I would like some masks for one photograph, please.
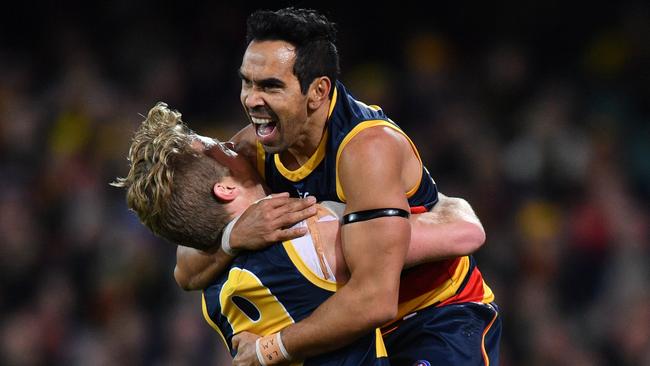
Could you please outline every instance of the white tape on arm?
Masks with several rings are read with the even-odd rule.
[[[281,364],[291,360],[291,358],[284,346],[279,332],[256,339],[256,354],[259,362],[264,366],[269,366]]]
[[[282,354],[287,361],[291,361],[293,359],[287,351],[283,343],[281,336],[281,332],[278,332],[277,335],[276,340]]]
[[[262,354],[261,348],[260,345],[261,338],[258,338],[256,341],[256,346],[255,344],[256,349],[256,353],[258,360],[262,366],[267,366],[263,355]]]
[[[224,252],[231,256],[235,256],[238,254],[238,250],[233,249],[230,245],[230,238],[232,230],[235,224],[238,220],[240,216],[237,217],[227,224],[223,231],[221,241],[221,246]]]

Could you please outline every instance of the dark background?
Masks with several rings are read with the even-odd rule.
[[[236,71],[243,55],[246,16],[257,7],[276,9],[288,5],[316,7],[338,24],[343,82],[364,102],[379,105],[412,136],[442,192],[467,198],[487,228],[488,242],[476,255],[481,270],[495,293],[504,319],[501,365],[650,365],[650,237],[649,6],[643,1],[565,3],[550,1],[473,4],[469,2],[376,4],[365,8],[353,3],[257,2],[235,5],[186,1],[41,2],[25,1],[3,6],[0,24],[0,314],[0,365],[156,365],[228,364],[220,339],[202,319],[199,293],[184,293],[173,283],[174,247],[153,237],[125,207],[123,192],[107,184],[127,172],[126,155],[132,133],[154,102],[165,101],[183,113],[185,122],[200,133],[226,139],[244,125]]]

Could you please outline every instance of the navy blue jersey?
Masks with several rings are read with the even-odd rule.
[[[258,157],[258,170],[273,192],[290,192],[292,196],[302,197],[309,195],[316,197],[318,201],[332,201],[345,202],[345,194],[341,188],[337,174],[337,166],[340,153],[351,139],[364,129],[376,126],[386,126],[394,129],[405,136],[411,145],[418,159],[420,158],[415,146],[408,137],[379,107],[367,105],[355,99],[340,82],[337,82],[330,107],[326,131],[316,151],[304,165],[293,171],[286,168],[282,163],[277,154],[268,154],[264,152],[261,144],[257,141]],[[436,185],[426,168],[422,165],[422,176],[420,181],[406,193],[410,207],[424,206],[428,210],[436,203],[438,198]]]
[[[257,142],[257,168],[273,192],[289,192],[293,196],[304,197],[309,195],[316,197],[319,202],[324,200],[345,202],[346,198],[339,181],[338,172],[338,161],[344,148],[357,134],[365,129],[377,126],[389,127],[402,134],[409,142],[417,158],[421,161],[418,151],[410,139],[404,133],[379,107],[367,105],[355,99],[340,82],[337,82],[330,107],[326,131],[315,153],[302,166],[295,170],[290,170],[283,165],[278,154],[266,154],[261,144]],[[397,319],[407,318],[416,312],[426,309],[470,302],[489,303],[494,300],[494,295],[483,279],[471,255],[419,265],[403,271],[401,278]],[[420,181],[405,193],[412,212],[419,213],[430,210],[438,201],[438,191],[435,183],[426,168],[422,164],[422,175]],[[434,336],[422,329],[413,336],[426,338]],[[394,323],[386,326],[393,328],[400,327]],[[389,342],[395,341],[390,337]]]
[[[387,126],[403,134],[412,146],[415,155],[420,159],[417,149],[410,140],[393,121],[389,119],[379,107],[367,105],[353,98],[341,83],[337,82],[330,107],[327,129],[314,155],[301,167],[293,171],[288,170],[282,163],[277,154],[266,154],[258,141],[257,167],[274,193],[287,191],[296,196],[314,195],[319,201],[327,200],[345,202],[345,195],[340,186],[337,174],[337,163],[341,152],[348,142],[364,129],[376,126]],[[400,305],[398,313],[401,316],[435,304],[468,301],[492,302],[493,298],[492,292],[483,282],[482,278],[471,257],[463,257],[419,265],[403,272],[400,290]],[[438,193],[436,185],[426,168],[422,165],[422,177],[418,184],[405,193],[414,213],[416,208],[430,210],[438,200]]]
[[[322,303],[336,291],[337,283],[320,278],[304,263],[290,240],[281,244],[272,245],[261,251],[242,253],[235,258],[228,271],[221,276],[203,291],[203,313],[206,320],[221,336],[233,356],[231,338],[239,332],[246,331],[261,335],[272,334],[307,317]],[[336,365],[340,366],[369,365],[375,366],[386,365],[385,351],[379,330],[363,337],[351,345],[336,351],[306,360],[303,365]]]

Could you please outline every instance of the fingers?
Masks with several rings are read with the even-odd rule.
[[[278,229],[271,232],[264,236],[263,237],[266,244],[270,244],[284,241],[293,239],[304,236],[308,231],[308,227],[294,227],[286,229]]]
[[[313,197],[309,197],[304,199],[285,197],[276,197],[261,201],[248,209],[256,210],[261,214],[261,218],[267,221],[277,224],[281,227],[294,224],[316,214],[316,209],[315,204],[317,200]]]
[[[287,212],[294,212],[303,210],[309,207],[313,207],[316,203],[316,199],[310,196],[304,199],[290,199],[282,208]]]
[[[290,228],[295,224],[317,214],[316,200],[313,196],[304,199],[292,198],[286,193],[274,194],[271,198],[260,201],[246,209],[234,226],[231,232],[230,244],[232,248],[252,250],[260,249],[266,244],[293,239],[305,235],[306,228]]]
[[[316,201],[315,197],[304,198],[306,199],[285,197],[281,197],[259,202],[257,205],[273,211],[279,215],[282,215],[287,213],[300,211],[315,205]]]
[[[308,231],[308,227],[300,227],[296,228],[293,228],[285,229],[277,231],[275,241],[284,241],[294,239],[306,235]]]
[[[272,221],[274,226],[278,229],[282,229],[291,226],[317,214],[317,209],[314,198],[308,199],[288,199],[285,204],[276,208],[269,212],[269,217]]]
[[[232,339],[232,343],[233,351],[234,349],[236,353],[239,346],[240,341],[240,337],[239,335],[235,335]]]
[[[279,223],[282,227],[286,227],[291,226],[299,222],[304,220],[317,214],[317,210],[316,206],[311,206],[296,212],[290,212],[286,213],[279,218]]]

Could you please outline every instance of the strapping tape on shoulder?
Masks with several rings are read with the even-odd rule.
[[[374,209],[355,212],[344,215],[342,222],[343,225],[358,222],[370,220],[383,217],[388,217],[397,216],[407,218],[409,217],[409,212],[405,210],[397,208],[382,208],[378,209]]]

